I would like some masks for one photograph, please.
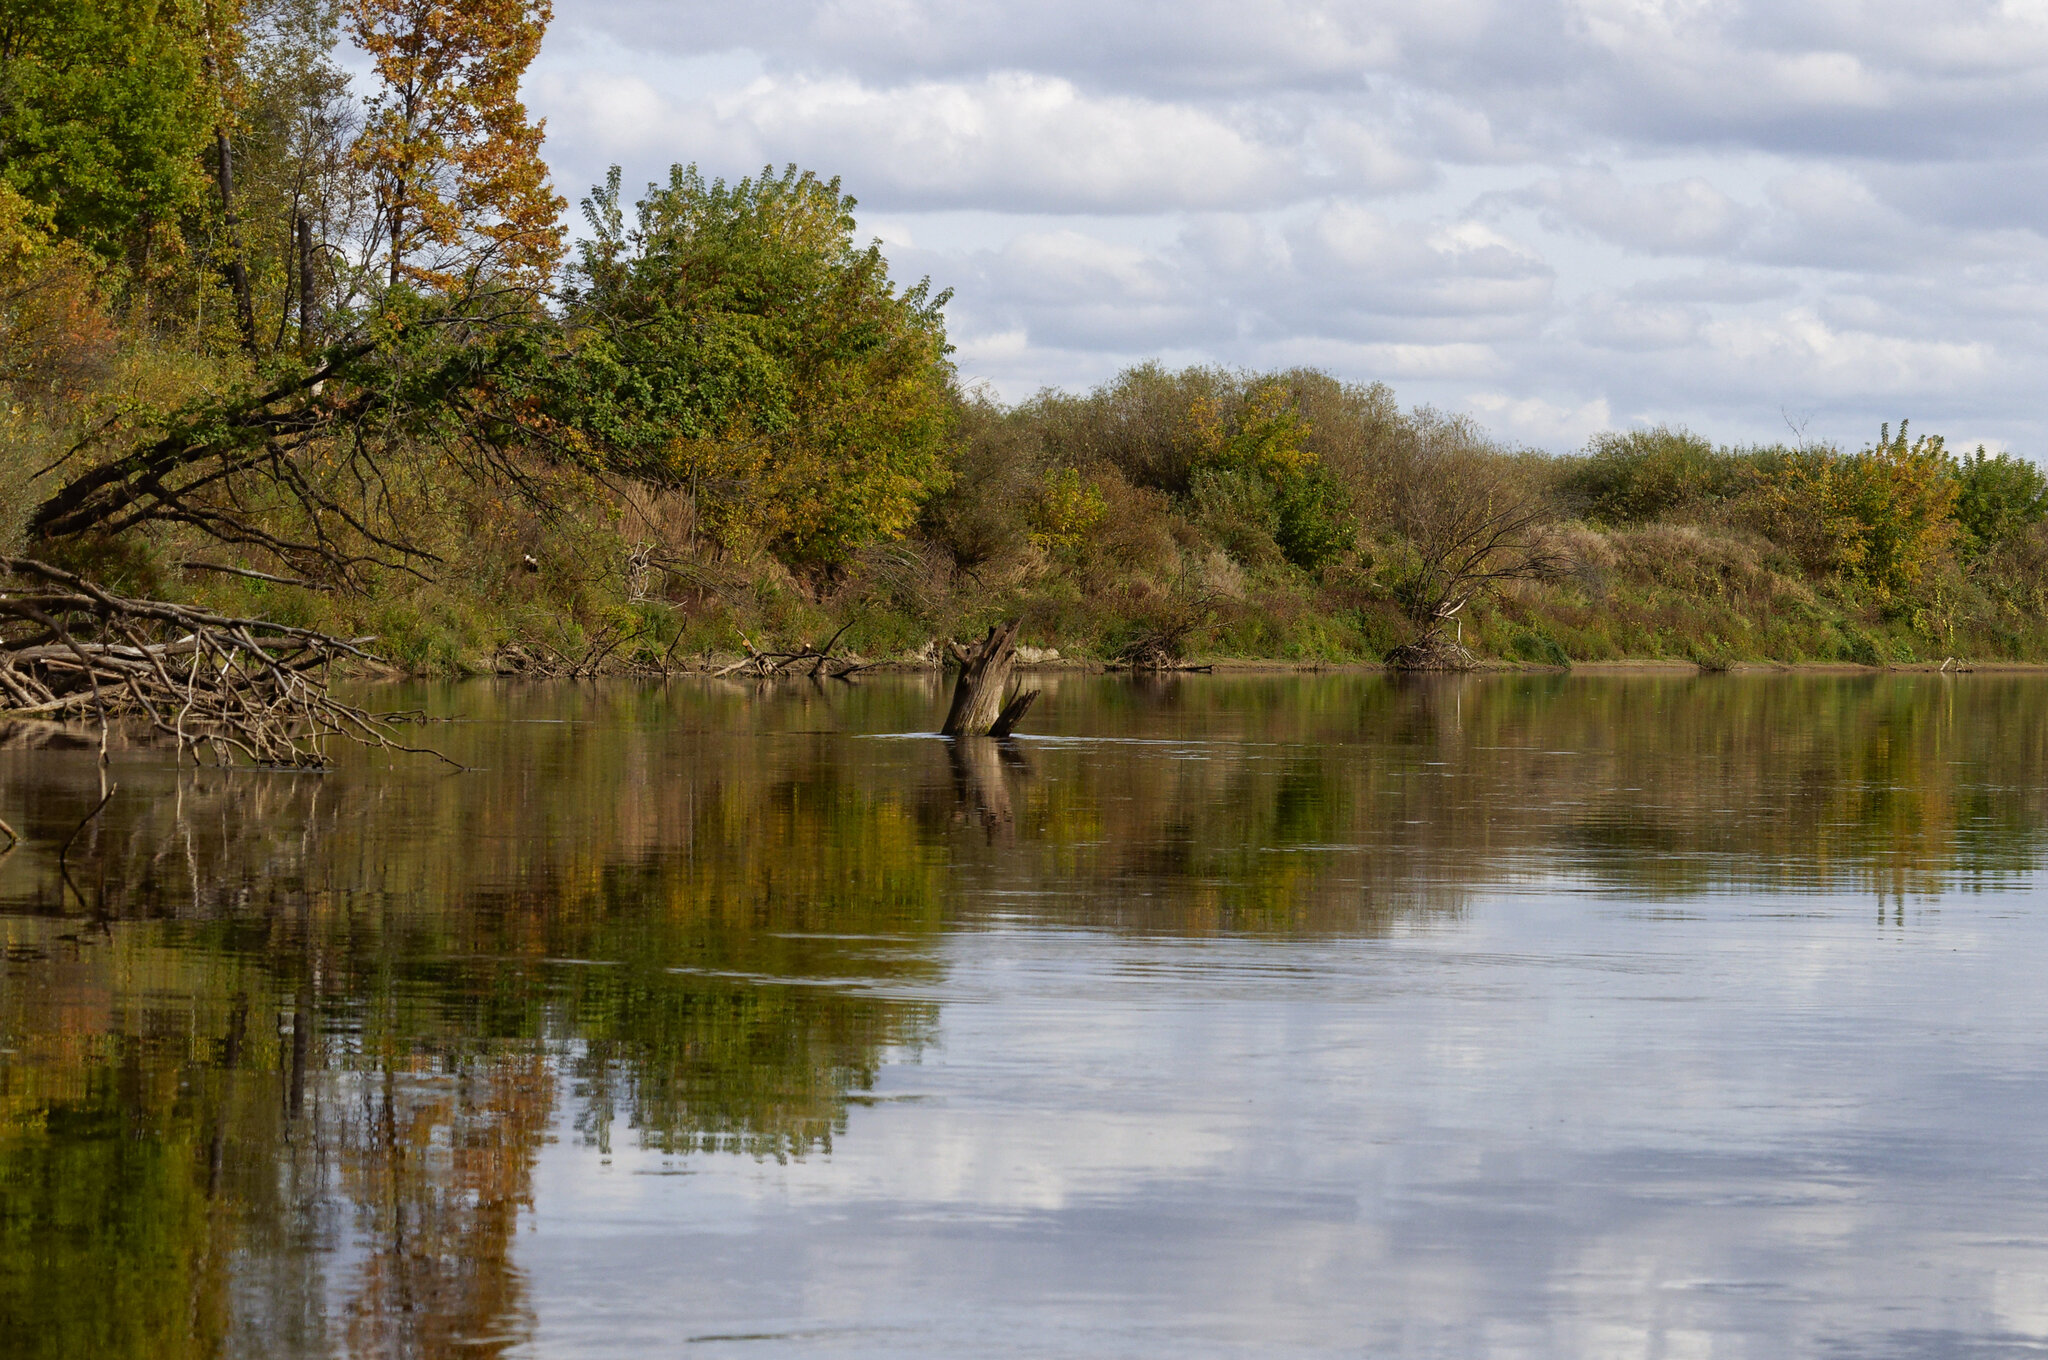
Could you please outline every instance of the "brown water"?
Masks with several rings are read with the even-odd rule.
[[[476,770],[355,757],[330,776],[175,771],[160,752],[117,754],[118,792],[57,870],[58,846],[99,797],[89,751],[0,747],[0,813],[29,839],[0,869],[0,1355],[95,1356],[2021,1356],[2048,1350],[2048,677],[1485,678],[1413,685],[1370,676],[1055,680],[1014,745],[932,739],[941,695],[923,678],[828,688],[458,685],[377,695],[461,719],[420,731]]]

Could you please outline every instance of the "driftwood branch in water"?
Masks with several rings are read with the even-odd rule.
[[[1005,738],[1011,735],[1040,694],[1039,690],[1033,689],[1019,692],[1003,710],[989,730],[989,736],[997,738]]]
[[[375,747],[446,757],[393,739],[391,723],[332,697],[327,680],[337,659],[376,660],[362,646],[369,638],[346,639],[257,619],[233,617],[170,602],[121,597],[75,574],[34,559],[0,556],[0,574],[26,584],[0,591],[0,717],[93,715],[104,733],[112,716],[134,716],[177,743],[180,758],[211,752],[215,761],[318,770],[328,763],[327,746],[336,737]]]
[[[1037,696],[1037,690],[1020,693],[1006,707],[1002,699],[1016,660],[1015,646],[1022,619],[1014,619],[1006,624],[992,625],[985,637],[967,648],[948,640],[947,651],[960,666],[950,708],[941,731],[944,736],[1009,736]]]
[[[741,637],[748,656],[710,673],[714,679],[742,673],[757,678],[774,678],[804,675],[814,679],[823,676],[844,680],[869,667],[869,663],[863,663],[846,656],[834,656],[834,649],[852,623],[844,624],[821,648],[808,643],[791,652],[768,652],[757,649],[751,641]]]

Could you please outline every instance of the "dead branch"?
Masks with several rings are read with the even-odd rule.
[[[445,756],[395,740],[391,723],[333,697],[328,684],[333,662],[346,658],[374,662],[365,638],[347,639],[258,619],[233,617],[170,602],[121,597],[75,574],[34,559],[0,556],[0,572],[28,586],[0,593],[0,716],[94,716],[104,735],[113,718],[129,717],[176,741],[179,756],[200,763],[205,752],[218,763],[319,770],[329,764],[328,747],[335,738],[391,750]]]
[[[1110,668],[1138,671],[1209,671],[1211,666],[1187,664],[1185,657],[1189,640],[1199,630],[1207,628],[1213,620],[1219,594],[1206,590],[1192,594],[1186,591],[1186,574],[1184,570],[1175,592],[1160,604],[1149,627],[1119,650],[1111,661]]]
[[[747,654],[742,659],[711,672],[713,679],[743,674],[758,679],[789,678],[807,675],[811,678],[827,677],[844,680],[870,667],[871,663],[860,662],[849,656],[834,654],[837,644],[850,625],[843,625],[821,648],[806,642],[792,652],[764,652],[743,635],[740,641]],[[808,670],[801,669],[809,662]]]
[[[297,578],[287,577],[235,566],[198,561],[186,561],[179,564],[181,570],[229,574],[262,581],[320,591],[328,591],[334,589],[330,584]]]

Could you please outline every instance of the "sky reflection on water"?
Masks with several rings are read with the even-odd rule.
[[[0,1355],[834,1355],[1999,1356],[2048,1347],[2048,1090],[2039,867],[2048,820],[2048,678],[1966,677],[1487,678],[1419,686],[1360,676],[1191,679],[1158,685],[1061,676],[1014,747],[863,738],[928,724],[938,696],[917,678],[835,690],[463,686],[402,696],[472,720],[433,730],[478,773],[358,764],[320,780],[175,774],[152,752],[119,760],[123,794],[79,843],[83,905],[56,887],[54,846],[98,796],[86,755],[0,748],[0,812],[35,842],[0,865]]]

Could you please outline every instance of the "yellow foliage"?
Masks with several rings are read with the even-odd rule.
[[[536,54],[552,11],[546,0],[352,0],[348,13],[351,34],[372,58],[384,89],[373,99],[356,155],[375,180],[394,284],[404,277],[447,288],[472,270],[517,280],[528,288],[544,287],[560,258],[564,232],[558,220],[564,201],[554,193],[540,151],[544,125],[530,121],[518,95],[520,80]],[[406,261],[426,254],[426,263]]]
[[[1311,431],[1287,389],[1278,383],[1266,383],[1249,394],[1234,420],[1226,420],[1216,403],[1208,397],[1199,397],[1191,404],[1189,418],[1199,451],[1195,465],[1254,472],[1279,478],[1307,472],[1317,464],[1316,454],[1304,445]]]
[[[1952,549],[1959,531],[1955,513],[1958,489],[1940,436],[1924,436],[1910,441],[1904,422],[1894,438],[1887,425],[1876,445],[1851,456],[1827,448],[1803,450],[1759,471],[1759,484],[1751,494],[1752,515],[1766,534],[1789,548],[1808,572],[1862,582],[1884,600],[1913,591]]]
[[[1032,545],[1046,552],[1064,551],[1079,546],[1084,536],[1100,524],[1107,511],[1106,501],[1100,489],[1082,479],[1077,469],[1069,467],[1049,470],[1041,477],[1036,501],[1030,513],[1028,538]]]

